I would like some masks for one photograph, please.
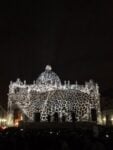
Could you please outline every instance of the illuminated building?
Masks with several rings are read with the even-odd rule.
[[[9,86],[8,101],[8,112],[13,114],[15,109],[18,108],[21,112],[23,115],[23,119],[27,118],[28,121],[33,121],[34,119],[34,114],[39,113],[40,113],[40,120],[42,121],[46,121],[48,120],[48,116],[50,117],[52,122],[54,120],[53,117],[56,112],[58,115],[59,120],[62,121],[62,118],[65,117],[65,121],[70,122],[72,121],[72,113],[74,113],[77,121],[91,121],[91,110],[95,108],[97,116],[97,119],[100,114],[100,101],[99,86],[91,80],[90,81],[85,83],[85,85],[78,85],[77,82],[74,84],[70,84],[70,81],[66,81],[62,84],[60,79],[56,73],[52,71],[52,70],[51,66],[47,65],[44,72],[42,72],[40,76],[31,85],[26,84],[26,81],[22,82],[18,78],[16,82],[11,82]]]

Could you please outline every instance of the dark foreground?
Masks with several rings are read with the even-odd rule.
[[[55,125],[43,127],[43,125],[40,125],[40,127],[33,127],[31,124],[31,127],[10,128],[4,130],[0,132],[0,149],[4,149],[19,150],[19,149],[26,150],[36,149],[41,150],[76,150],[74,149],[83,150],[112,150],[113,148],[113,128],[111,127],[96,126],[99,130],[99,134],[92,129],[94,129],[92,124],[84,124],[70,125],[60,124],[62,125],[54,126]]]

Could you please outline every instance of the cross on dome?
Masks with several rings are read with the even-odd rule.
[[[52,67],[50,65],[46,65],[45,70],[46,71],[42,72],[36,81],[37,84],[56,84],[57,86],[61,85],[61,83],[60,79],[56,73],[52,71]]]
[[[49,65],[46,65],[45,70],[47,71],[51,71],[52,69],[53,68]]]

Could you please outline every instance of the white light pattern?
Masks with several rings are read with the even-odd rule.
[[[18,78],[16,82],[11,82],[9,86],[8,101],[8,109],[10,113],[14,113],[13,112],[16,107],[20,109],[25,116],[27,116],[28,119],[33,121],[34,117],[34,113],[39,112],[40,112],[41,116],[41,121],[47,121],[47,117],[49,114],[52,118],[55,112],[57,112],[60,119],[63,115],[64,116],[66,117],[66,121],[72,121],[71,114],[73,112],[75,112],[77,121],[78,120],[89,120],[91,115],[90,112],[91,112],[91,108],[95,108],[97,111],[97,113],[100,113],[100,101],[99,86],[96,84],[91,80],[88,82],[86,82],[84,86],[82,85],[78,85],[77,81],[75,84],[70,84],[70,81],[64,82],[64,84],[61,84],[60,78],[53,72],[51,66],[47,65],[44,72],[39,76],[37,80],[32,83],[34,84],[28,85],[27,86],[26,81],[22,82]]]

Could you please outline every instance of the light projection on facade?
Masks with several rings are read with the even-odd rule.
[[[42,72],[40,76],[31,85],[26,84],[26,81],[22,82],[18,78],[16,82],[10,82],[9,88],[8,99],[8,111],[13,114],[14,109],[17,108],[22,112],[23,116],[29,120],[27,121],[33,121],[34,119],[34,114],[36,113],[40,113],[40,120],[43,121],[47,121],[49,115],[51,117],[51,121],[53,121],[53,117],[55,113],[57,113],[60,121],[63,116],[65,117],[65,121],[70,122],[72,121],[72,114],[74,111],[77,122],[78,121],[90,121],[91,117],[91,109],[95,109],[97,113],[97,117],[100,113],[100,101],[99,86],[91,80],[90,81],[85,83],[85,85],[78,85],[77,82],[74,84],[70,84],[70,81],[66,81],[62,84],[60,79],[56,73],[52,71],[52,70],[51,66],[47,65],[44,72]]]

